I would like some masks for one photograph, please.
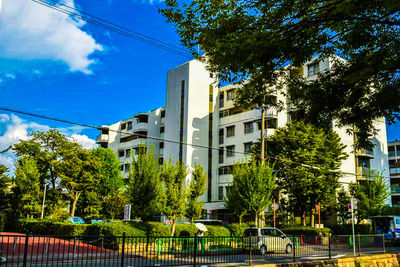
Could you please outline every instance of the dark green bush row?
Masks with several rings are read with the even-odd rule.
[[[333,225],[329,225],[334,235],[351,235],[352,233],[352,224],[337,224]],[[371,234],[373,233],[373,229],[372,225],[368,224],[355,224],[355,233],[358,234]]]
[[[331,231],[330,229],[325,227],[320,229],[312,227],[296,226],[289,226],[291,227],[286,227],[282,229],[281,230],[287,235],[302,235],[306,236],[308,235],[312,236],[317,235],[328,236]]]

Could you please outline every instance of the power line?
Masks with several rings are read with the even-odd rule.
[[[68,15],[85,21],[87,22],[114,32],[136,40],[165,50],[187,58],[193,59],[192,55],[183,49],[152,37],[139,33],[128,28],[103,19],[97,17],[90,14],[61,3],[57,3],[53,0],[49,0],[56,4],[52,4],[44,0],[31,0],[34,2]],[[61,5],[67,8],[60,7],[60,5]]]
[[[155,137],[142,134],[138,133],[131,133],[123,131],[117,130],[108,129],[109,131],[125,135],[124,137],[131,136],[141,137],[145,139],[150,139],[165,142],[200,148],[226,152],[229,150],[221,148],[203,145],[194,144],[161,138],[162,137]],[[48,116],[14,109],[5,107],[0,107],[0,110],[16,113],[38,118],[70,124],[98,130],[102,129],[101,125],[100,127],[88,124],[80,123]],[[298,165],[303,167],[310,168],[317,170],[323,170],[321,167],[292,161],[275,157],[270,156],[268,157],[277,161],[286,162]],[[329,169],[325,171],[347,175],[356,176],[356,177],[361,175],[355,173],[345,172],[338,170],[329,170]],[[254,155],[253,153],[244,151],[230,150],[230,152],[249,156]],[[390,178],[390,176],[382,176],[385,178]],[[346,184],[346,182],[342,182],[340,183]]]

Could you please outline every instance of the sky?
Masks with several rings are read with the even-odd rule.
[[[135,40],[73,18],[30,0],[0,0],[1,5],[0,13],[0,106],[97,126],[110,124],[131,117],[136,113],[148,111],[165,105],[166,83],[167,71],[187,61],[187,58]],[[64,3],[99,17],[176,46],[180,46],[179,37],[173,25],[167,23],[165,18],[157,10],[165,5],[159,0],[63,0]],[[87,148],[95,147],[96,130],[26,116],[14,113],[0,111],[0,152],[21,139],[27,139],[32,130],[45,130],[55,127]],[[15,159],[13,152],[0,153],[0,163],[7,165],[12,172]],[[388,127],[388,141],[399,138],[399,125]]]

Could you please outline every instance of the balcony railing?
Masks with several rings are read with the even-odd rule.
[[[356,171],[357,179],[365,180],[366,179],[372,179],[372,178],[377,172],[378,171],[365,167],[356,167]]]
[[[102,134],[98,135],[96,140],[98,144],[99,143],[108,143],[109,137],[107,134]]]
[[[391,187],[391,193],[394,194],[400,194],[400,187],[398,186],[394,186],[396,187]]]
[[[373,158],[374,156],[374,154],[373,149],[359,149],[361,150],[357,150],[356,153],[357,156],[362,156],[369,157]]]

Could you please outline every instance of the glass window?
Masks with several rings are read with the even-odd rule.
[[[132,128],[132,122],[131,121],[127,123],[127,130],[131,130]]]
[[[224,106],[224,92],[221,92],[219,95],[219,108],[223,108]]]
[[[163,127],[162,125],[160,128],[160,133],[164,133],[165,129],[164,125]]]
[[[109,134],[109,129],[102,129],[101,133],[102,131],[102,134],[107,134],[105,135]]]
[[[163,157],[160,157],[159,160],[159,165],[163,165]]]
[[[234,90],[231,90],[227,91],[227,100],[230,101],[228,100],[233,100],[234,96]]]
[[[224,197],[224,189],[221,185],[218,189],[218,200],[222,201]]]
[[[122,124],[121,125],[121,130],[125,130],[126,128],[126,124],[124,123]]]
[[[165,116],[165,110],[162,110],[161,113],[161,118],[164,118]]]
[[[246,237],[253,236],[258,236],[258,229],[247,229],[245,230],[243,235]]]
[[[163,149],[164,147],[164,142],[160,142],[160,149]]]
[[[223,144],[224,142],[224,129],[219,129],[219,144]]]
[[[318,62],[308,65],[308,76],[312,76],[318,74],[320,71],[319,66],[319,62]]]
[[[370,166],[370,160],[366,158],[358,158],[358,163],[359,167],[369,168]]]
[[[246,153],[250,153],[251,152],[251,148],[253,143],[251,142],[247,142],[249,143],[244,143],[244,152]]]
[[[234,145],[232,146],[227,146],[226,149],[226,153],[227,151],[226,155],[227,157],[231,157],[235,155],[234,154],[235,146]]]
[[[227,137],[231,137],[235,136],[235,126],[230,126],[226,128],[227,132]]]
[[[261,235],[266,236],[271,236],[271,230],[269,229],[261,229]]]
[[[271,119],[267,119],[266,122],[266,127],[272,129],[276,129],[277,127],[277,119],[275,118],[269,118]]]
[[[127,149],[125,154],[127,158],[128,157],[130,156],[131,149]]]
[[[247,122],[245,123],[244,124],[244,132],[245,134],[250,133],[252,133],[254,129],[253,128],[253,122]]]
[[[219,150],[219,162],[220,164],[224,162],[224,152],[223,148]]]
[[[125,151],[124,150],[120,150],[119,153],[119,157],[124,157],[125,155]]]

